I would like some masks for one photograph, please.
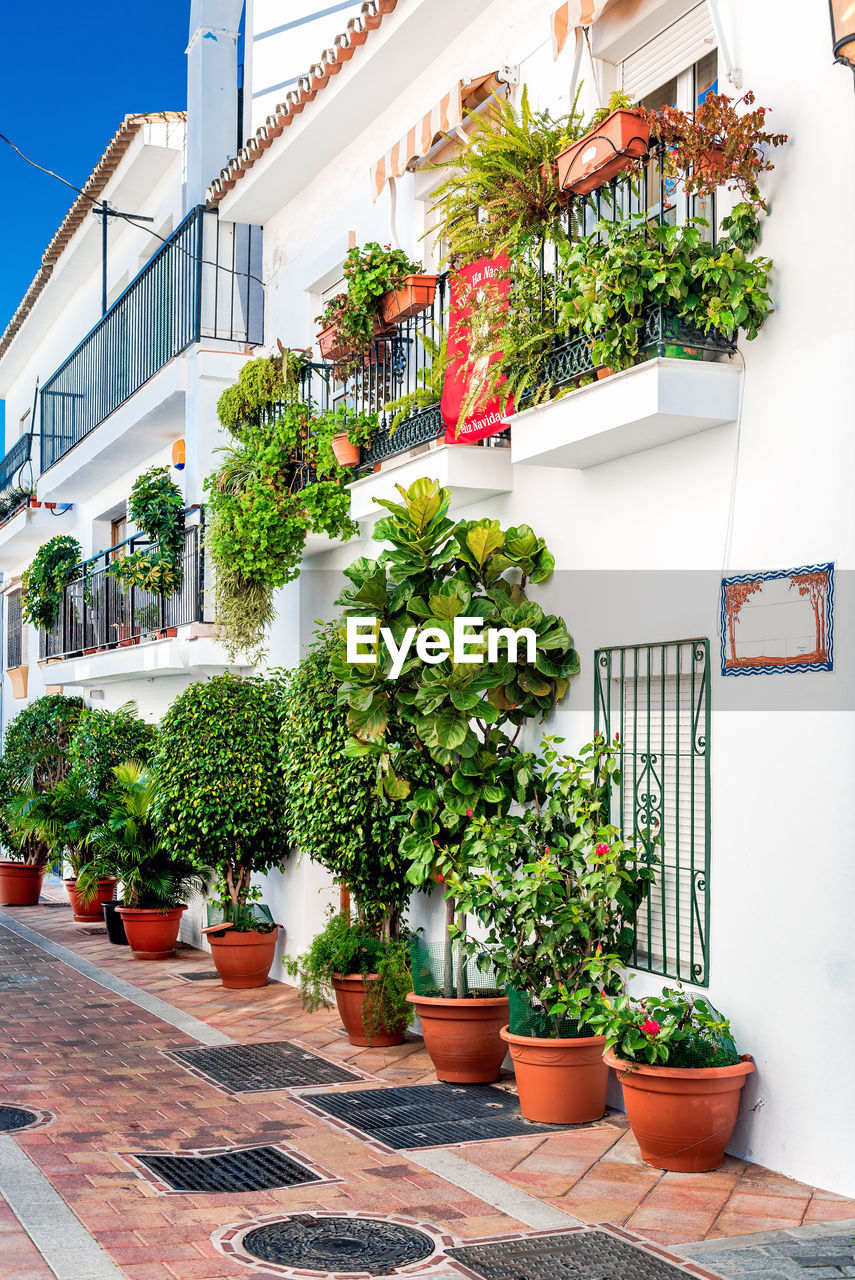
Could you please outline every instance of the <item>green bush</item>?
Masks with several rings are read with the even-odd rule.
[[[82,555],[80,544],[73,537],[66,535],[57,535],[41,546],[36,553],[31,564],[24,572],[22,582],[21,607],[24,620],[42,630],[49,630],[57,620],[64,590],[73,577]]]
[[[379,936],[395,937],[412,889],[406,880],[407,861],[397,849],[405,825],[402,806],[377,792],[375,760],[347,757],[344,750],[350,734],[346,708],[338,704],[338,682],[329,668],[336,643],[334,627],[321,629],[304,660],[286,677],[281,748],[285,798],[284,816],[291,845],[330,871],[337,883],[347,885],[356,901],[360,919]]]
[[[0,765],[0,838],[4,845],[25,861],[45,866],[49,855],[47,845],[33,837],[20,846],[13,841],[6,818],[1,815],[6,807],[22,789],[28,787],[39,793],[52,790],[66,779],[70,770],[69,748],[83,710],[83,699],[57,694],[37,699],[22,709],[7,728]]]
[[[114,767],[131,759],[147,765],[153,751],[157,732],[154,726],[140,719],[132,702],[112,712],[105,709],[85,708],[74,732],[69,749],[70,775],[95,798],[99,799],[115,786]]]
[[[277,679],[245,678],[228,673],[208,681],[195,682],[174,700],[161,723],[152,766],[159,783],[154,816],[162,839],[179,858],[190,858],[200,869],[213,864],[219,874],[218,893],[225,910],[237,913],[247,901],[259,896],[251,887],[251,873],[264,871],[282,861],[288,851],[284,820],[285,792],[279,753],[282,684]]]

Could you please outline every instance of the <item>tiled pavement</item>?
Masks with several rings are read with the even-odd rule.
[[[423,1220],[465,1239],[526,1230],[525,1224],[489,1202],[427,1170],[402,1152],[384,1153],[329,1125],[283,1091],[231,1097],[189,1073],[162,1052],[195,1044],[188,1036],[0,928],[0,948],[41,981],[3,991],[4,1044],[0,1051],[0,1101],[50,1109],[58,1117],[52,1126],[20,1134],[17,1140],[129,1280],[209,1280],[254,1274],[216,1251],[209,1236],[218,1227],[277,1212],[378,1210]],[[588,1223],[611,1222],[664,1246],[855,1218],[855,1203],[729,1157],[721,1171],[704,1175],[663,1174],[644,1166],[622,1116],[598,1127],[455,1147],[454,1155],[509,1185]],[[240,1042],[293,1039],[391,1084],[424,1083],[435,1079],[419,1039],[393,1049],[357,1049],[347,1042],[335,1012],[306,1015],[293,991],[279,983],[248,992],[228,992],[215,982],[184,982],[176,974],[211,967],[209,956],[183,948],[172,962],[143,962],[74,926],[68,911],[39,908],[14,910],[14,919]],[[319,1185],[245,1194],[161,1195],[135,1172],[121,1153],[250,1144],[260,1141],[282,1141],[342,1181]],[[6,1205],[0,1204],[0,1280],[41,1280],[52,1275]],[[715,1269],[719,1253],[705,1256],[704,1265]],[[812,1267],[800,1275],[825,1279]]]

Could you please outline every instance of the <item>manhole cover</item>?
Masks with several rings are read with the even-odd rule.
[[[307,1103],[363,1132],[395,1150],[481,1141],[582,1126],[556,1126],[529,1122],[521,1115],[517,1096],[492,1086],[435,1084],[363,1090],[353,1092],[309,1095],[304,1099]]]
[[[51,909],[70,909],[71,905],[70,902],[57,902],[41,900],[38,905]]]
[[[37,1121],[38,1117],[34,1112],[19,1108],[0,1105],[0,1131],[11,1131],[29,1126]]]
[[[87,927],[82,930],[83,933],[92,936],[106,936],[107,932],[106,927]]]
[[[144,1153],[135,1153],[135,1158],[171,1188],[178,1191],[219,1192],[240,1192],[293,1186],[321,1180],[318,1174],[302,1165],[272,1145],[206,1156]]]
[[[264,1261],[311,1271],[340,1273],[357,1272],[383,1276],[402,1266],[414,1263],[430,1256],[435,1250],[434,1241],[420,1231],[395,1223],[365,1218],[332,1217],[324,1218],[300,1215],[256,1228],[245,1235],[242,1242],[245,1250]]]
[[[687,1272],[659,1257],[603,1231],[591,1230],[505,1241],[494,1244],[449,1248],[446,1254],[464,1264],[471,1272],[490,1280],[547,1280],[612,1280],[687,1280]]]
[[[172,1056],[184,1065],[192,1068],[227,1090],[237,1092],[282,1089],[314,1084],[330,1084],[360,1079],[358,1075],[286,1041],[172,1051]]]
[[[220,975],[216,969],[203,970],[180,973],[176,973],[176,976],[183,980],[190,981],[203,981],[219,979]]]

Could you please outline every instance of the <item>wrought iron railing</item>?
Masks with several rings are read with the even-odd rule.
[[[9,671],[22,665],[23,637],[21,606],[21,591],[18,589],[10,593],[7,598],[6,633],[6,666]]]
[[[32,444],[32,433],[26,432],[10,449],[0,463],[0,497],[21,482],[23,468],[31,460]]]
[[[204,620],[205,578],[203,527],[202,522],[186,527],[184,547],[181,555],[179,585],[174,592],[161,594],[126,585],[108,568],[120,555],[137,551],[156,554],[160,544],[148,542],[144,535],[137,535],[81,564],[79,575],[65,587],[57,619],[49,630],[40,632],[40,658],[70,657],[89,651],[131,644],[143,638],[161,638],[172,629]]]
[[[222,222],[199,206],[191,212],[120,297],[41,388],[41,470],[45,471],[140,389],[156,373],[188,346],[203,339],[257,343],[263,342],[263,290],[261,280],[261,228]]]

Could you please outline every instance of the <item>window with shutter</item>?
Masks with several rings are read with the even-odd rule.
[[[595,730],[618,744],[621,778],[612,799],[611,819],[625,838],[641,845],[656,867],[656,877],[636,919],[634,967],[701,985],[708,983],[709,896],[710,672],[708,639],[691,640],[600,649],[595,654],[596,687]]]
[[[621,89],[637,102],[680,75],[715,49],[715,36],[707,4],[701,2],[622,61],[621,66]]]

